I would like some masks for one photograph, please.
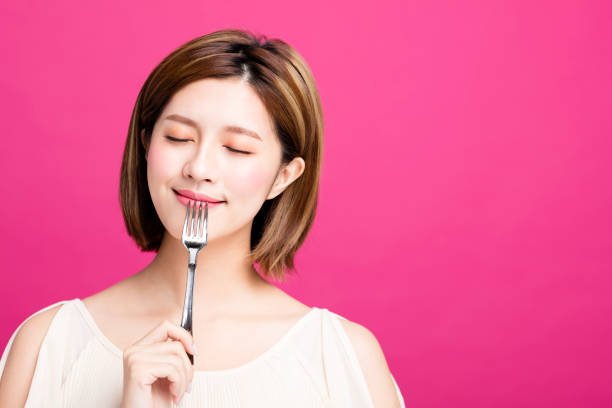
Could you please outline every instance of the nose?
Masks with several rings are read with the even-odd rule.
[[[194,179],[196,182],[203,180],[211,182],[216,182],[218,168],[215,147],[212,143],[201,142],[191,153],[184,167],[184,173],[185,177]]]

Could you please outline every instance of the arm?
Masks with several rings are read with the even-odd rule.
[[[365,378],[373,403],[376,408],[403,408],[398,398],[396,389],[382,349],[379,343],[373,333],[363,326],[354,322],[347,320],[341,319],[341,323],[354,349]]]
[[[61,306],[59,305],[32,316],[23,323],[16,334],[10,349],[5,351],[9,352],[3,371],[0,374],[0,406],[3,407],[23,407],[27,399],[30,387],[35,370],[38,354],[44,338],[53,318]]]

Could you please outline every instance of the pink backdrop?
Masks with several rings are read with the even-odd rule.
[[[155,65],[173,49],[192,38],[222,28],[244,28],[288,41],[307,59],[318,82],[325,114],[326,136],[319,211],[311,235],[296,259],[301,275],[281,287],[306,304],[326,308],[366,326],[378,337],[408,407],[600,407],[612,405],[610,345],[612,341],[611,152],[612,33],[609,2],[559,1],[463,1],[407,2],[382,0],[375,3],[312,1],[299,7],[283,2],[131,2],[3,2],[0,15],[2,54],[0,82],[2,121],[2,261],[0,344],[4,346],[19,323],[40,308],[60,300],[87,297],[138,271],[153,257],[139,252],[124,230],[118,199],[119,167],[130,116],[139,88]]]

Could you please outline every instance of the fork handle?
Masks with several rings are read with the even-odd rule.
[[[186,290],[182,316],[181,323],[181,327],[188,331],[189,333],[193,335],[192,326],[192,317],[193,295],[194,279],[196,267],[196,264],[190,262],[188,265],[188,270]],[[192,365],[194,364],[194,359],[193,355],[187,352],[188,357]]]

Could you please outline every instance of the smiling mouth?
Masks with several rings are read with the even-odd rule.
[[[182,195],[175,190],[173,188],[173,191],[175,194],[177,198],[182,204],[186,206],[189,205],[189,202],[196,203],[205,203],[207,202],[209,207],[213,207],[225,203],[225,201],[215,201],[201,200],[197,200],[193,198]]]

